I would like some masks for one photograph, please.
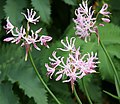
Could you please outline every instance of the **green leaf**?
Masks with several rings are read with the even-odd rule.
[[[101,100],[102,102],[102,94],[100,86],[100,80],[98,76],[94,74],[95,75],[88,75],[84,77],[84,81],[83,79],[79,80],[78,81],[79,88],[85,93],[85,92],[82,81],[83,80],[89,95],[92,100],[95,104],[102,104]]]
[[[101,47],[99,49],[99,53],[98,53],[100,64],[99,65],[100,69],[99,70],[103,79],[106,79],[110,81],[114,81],[114,74],[111,64],[106,55]]]
[[[12,90],[12,84],[10,82],[6,82],[4,83],[0,83],[0,104],[19,104],[18,98],[15,96]]]
[[[73,5],[77,5],[77,1],[75,0],[63,0],[66,4]]]
[[[110,55],[114,57],[115,56],[120,59],[120,45],[118,44],[114,44],[116,45],[111,45],[107,46],[107,49],[110,54]]]
[[[50,8],[50,1],[48,0],[31,0],[32,2],[33,7],[38,11],[39,11],[39,15],[41,16],[41,20],[46,23],[49,24],[50,20],[50,11],[51,13]]]
[[[120,44],[120,28],[118,26],[111,24],[107,24],[103,27],[99,27],[99,32],[100,38],[104,44],[105,45],[116,44]]]
[[[4,10],[5,12],[7,17],[10,17],[10,20],[13,25],[18,26],[22,23],[21,22],[24,18],[25,17],[21,14],[23,7],[24,9],[27,5],[27,2],[24,0],[7,0],[6,3],[5,8],[4,6]]]
[[[97,51],[98,47],[98,43],[96,42],[87,42],[89,43],[85,43],[81,48],[82,48],[82,53],[86,54],[86,53],[90,52],[88,53],[94,52],[95,53]]]
[[[3,19],[5,15],[5,12],[4,14],[3,8],[5,4],[5,0],[0,0],[0,30],[1,28],[1,21],[2,23],[1,19]]]
[[[68,87],[66,83],[62,83],[61,81],[55,82],[57,81],[53,81],[51,80],[49,84],[52,90],[55,94],[57,97],[58,99],[59,97],[59,101],[63,104],[75,104],[75,103],[72,98],[71,95],[71,93],[69,93],[73,91],[69,90],[69,85]],[[54,102],[51,98],[50,96],[48,100],[49,102],[49,104],[57,104],[55,103]]]
[[[19,61],[19,65],[16,64],[15,67],[16,65],[17,69],[13,69],[13,70],[9,72],[8,76],[10,81],[14,82],[13,83],[17,81],[18,81],[20,88],[24,89],[26,95],[30,97],[30,98],[33,97],[35,101],[35,102],[39,104],[39,103],[46,104],[47,104],[47,101],[46,92],[42,84],[38,79],[32,67],[27,66],[26,68],[25,63],[23,66],[22,64],[24,63]],[[30,63],[26,63],[26,65],[28,64]],[[19,72],[19,76],[18,74]]]
[[[4,80],[6,77],[7,76],[9,80],[13,83],[18,82],[20,88],[23,89],[26,95],[31,98],[32,97],[33,97],[36,103],[39,104],[47,104],[46,90],[45,89],[42,84],[39,80],[34,71],[30,63],[29,62],[25,62],[24,59],[21,49],[16,46],[13,45],[12,47],[10,46],[4,47],[2,51],[1,49],[1,55],[3,58],[3,60],[1,60],[0,68],[2,79],[0,80]],[[7,51],[7,52],[4,51],[8,50]]]
[[[112,8],[112,9],[116,10],[120,10],[119,3],[120,5],[120,1],[118,0],[113,0],[115,1],[110,0],[109,2]]]

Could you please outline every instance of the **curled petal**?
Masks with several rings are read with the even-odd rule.
[[[110,19],[106,18],[102,18],[103,21],[109,23],[110,21]]]
[[[14,40],[14,38],[13,37],[9,37],[7,38],[6,38],[2,41],[8,42]]]
[[[39,16],[36,18],[35,19],[36,12],[32,10],[34,9],[29,10],[28,8],[27,11],[27,15],[24,13],[20,13],[23,14],[28,21],[29,22],[35,24],[38,22],[39,22],[39,20],[40,16]]]
[[[60,74],[56,79],[56,81],[60,80],[62,78],[62,74]]]
[[[9,22],[9,17],[7,17],[7,23],[5,27],[4,25],[5,30],[6,28],[7,34],[11,32],[13,32],[14,27],[10,21]]]
[[[47,47],[48,49],[49,47],[46,42],[48,42],[52,40],[52,37],[48,36],[44,36],[44,35],[40,37],[41,45],[43,45]]]
[[[99,13],[107,17],[109,17],[109,14],[112,14],[110,12],[106,11],[108,7],[108,4],[105,3],[102,7],[102,8]]]
[[[104,26],[104,24],[100,23],[99,26]]]

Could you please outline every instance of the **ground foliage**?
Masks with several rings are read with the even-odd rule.
[[[96,69],[98,73],[87,76],[81,80],[78,80],[75,84],[77,91],[79,96],[83,102],[83,104],[88,104],[87,97],[86,99],[86,94],[83,87],[83,81],[86,86],[90,97],[95,104],[105,104],[117,102],[117,100],[115,100],[104,93],[103,90],[107,90],[116,95],[114,76],[114,72],[112,67],[106,55],[101,47],[97,42],[96,35],[92,33],[91,41],[86,44],[84,41],[75,36],[74,23],[73,25],[72,19],[74,16],[74,11],[75,9],[81,1],[79,0],[21,0],[0,0],[0,104],[56,104],[53,98],[48,94],[46,90],[42,84],[38,79],[31,65],[29,60],[26,62],[24,61],[25,51],[24,47],[19,47],[19,45],[15,45],[3,42],[3,39],[7,36],[3,27],[6,24],[5,19],[9,16],[11,21],[14,25],[19,26],[26,23],[26,22],[20,12],[25,12],[27,8],[33,8],[37,11],[37,15],[41,15],[40,23],[37,23],[38,29],[40,25],[43,29],[42,34],[47,34],[53,36],[53,41],[49,44],[51,48],[47,49],[45,47],[41,47],[41,51],[39,52],[33,49],[32,54],[36,65],[40,73],[47,84],[52,91],[60,101],[63,104],[77,104],[76,98],[75,98],[73,92],[72,94],[71,88],[69,83],[62,83],[62,81],[55,82],[54,76],[51,81],[46,75],[46,69],[44,64],[49,62],[48,57],[50,57],[52,53],[57,47],[61,47],[60,39],[65,39],[65,36],[71,37],[74,36],[76,37],[76,47],[80,46],[82,54],[89,52],[98,52],[98,55],[100,63]],[[100,38],[103,44],[114,64],[118,74],[120,77],[120,30],[119,23],[120,25],[119,14],[120,8],[118,4],[119,0],[116,0],[116,2],[112,1],[104,0],[109,3],[112,14],[112,19],[110,24],[106,24],[105,27],[100,27],[99,32]],[[89,4],[91,4],[98,9],[102,2],[98,0],[89,0]],[[66,57],[66,53],[58,51],[58,54]],[[33,25],[33,30],[36,29]],[[112,86],[112,92],[110,90]]]

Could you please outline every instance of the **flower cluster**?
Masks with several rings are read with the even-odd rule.
[[[109,23],[110,21],[109,16],[110,18],[109,14],[112,14],[106,10],[108,9],[108,4],[105,3],[102,8],[99,12],[101,14],[105,17],[100,19],[102,19],[102,21]],[[104,26],[104,24],[101,25]]]
[[[75,34],[79,36],[81,38],[85,40],[86,43],[88,39],[89,41],[90,39],[91,32],[92,33],[96,33],[96,28],[97,28],[96,24],[96,20],[98,16],[98,14],[102,14],[103,16],[108,17],[108,18],[103,18],[101,19],[105,22],[110,22],[110,20],[108,19],[109,17],[109,14],[111,14],[110,12],[106,11],[108,7],[108,4],[104,4],[101,10],[98,12],[97,17],[94,17],[94,10],[92,10],[92,6],[91,5],[88,9],[88,5],[87,0],[85,1],[83,1],[82,4],[79,4],[79,8],[75,10],[75,14],[77,18],[75,20],[73,17],[73,20],[76,26],[75,25],[76,32]],[[100,26],[104,26],[104,24],[100,24]]]
[[[5,27],[4,27],[6,30],[7,34],[10,33],[12,34],[12,37],[5,38],[4,40],[5,42],[9,42],[18,44],[18,43],[22,42],[21,45],[21,46],[25,46],[26,50],[26,55],[25,60],[27,60],[28,52],[30,48],[30,45],[33,44],[34,48],[37,48],[35,49],[40,50],[40,48],[35,44],[39,42],[42,43],[40,44],[46,46],[48,49],[49,47],[46,42],[48,42],[52,40],[52,37],[48,36],[44,36],[44,35],[41,36],[37,35],[41,32],[42,28],[41,28],[34,32],[33,30],[30,30],[30,23],[37,24],[35,23],[39,22],[39,20],[40,16],[36,18],[35,19],[36,12],[31,9],[32,10],[27,9],[27,15],[23,13],[22,13],[25,17],[27,20],[27,26],[26,30],[22,25],[20,29],[17,28],[19,27],[15,27],[10,21],[8,16],[7,21],[7,23]]]
[[[52,54],[53,58],[50,58],[49,56],[50,64],[49,66],[47,62],[45,65],[45,66],[47,69],[47,75],[49,75],[51,79],[53,75],[53,74],[57,75],[56,81],[57,81],[63,78],[63,82],[71,82],[71,86],[73,90],[74,84],[74,82],[78,79],[80,79],[85,76],[91,73],[95,73],[97,71],[93,70],[98,66],[96,66],[99,62],[98,63],[97,53],[93,54],[93,52],[82,55],[81,56],[80,50],[80,46],[77,50],[75,47],[75,39],[73,36],[70,40],[70,42],[68,41],[68,37],[66,37],[66,43],[62,40],[61,42],[65,48],[57,48],[60,50],[65,51],[69,51],[69,54],[65,62],[65,58],[60,56],[58,57],[57,58],[55,50]]]

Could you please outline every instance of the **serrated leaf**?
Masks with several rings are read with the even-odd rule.
[[[5,6],[5,0],[0,0],[0,12],[1,16],[0,14],[0,19],[2,19],[5,15],[3,9],[4,4]],[[0,22],[1,22],[1,21],[0,20]]]
[[[1,63],[0,68],[2,78],[1,80],[5,79],[6,75],[7,76],[9,80],[13,83],[17,82],[19,83],[19,87],[24,90],[25,94],[29,97],[33,97],[36,103],[39,104],[47,104],[46,90],[45,89],[42,84],[39,80],[34,71],[34,70],[29,62],[25,62],[24,59],[24,57],[21,57],[23,51],[20,50],[20,48],[16,48],[16,46],[11,48],[10,46],[6,47],[5,49],[5,46],[1,52],[1,56],[5,59],[0,62]],[[4,51],[7,50],[7,52]],[[13,56],[10,55],[14,54],[13,55]],[[9,58],[10,56],[10,60]]]
[[[82,48],[82,51],[84,54],[94,52],[95,53],[97,51],[98,45],[96,42],[87,42],[89,43],[85,43],[81,48]]]
[[[46,23],[49,24],[50,20],[50,11],[51,13],[50,8],[50,1],[48,0],[31,0],[32,2],[33,7],[38,11],[39,11],[40,17],[41,15],[41,20]]]
[[[77,3],[77,1],[75,0],[63,0],[64,2],[70,5],[76,5]]]
[[[108,24],[103,27],[105,28],[101,27],[100,32],[100,36],[102,43],[106,49],[106,50],[112,61],[113,62],[114,62],[114,58],[116,57],[114,57],[115,55],[118,59],[120,55],[119,56],[119,52],[120,46],[119,48],[120,42],[120,29],[119,27],[112,24]],[[101,76],[106,79],[110,81],[110,82],[114,82],[114,75],[113,68],[109,60],[108,59],[108,58],[105,53],[101,47],[99,47],[99,59],[101,63],[99,64],[100,68]],[[117,68],[116,63],[113,63],[115,66],[115,68]]]
[[[5,4],[5,0],[0,0],[0,31],[1,29],[1,21],[2,23],[1,19],[3,19],[5,15],[4,10],[3,12],[3,8]]]
[[[102,94],[100,86],[100,81],[98,80],[100,80],[97,76],[93,75],[88,75],[83,78],[85,79],[78,80],[78,84],[80,89],[85,93],[84,87],[83,86],[83,82],[81,81],[84,81],[84,83],[88,92],[89,95],[92,100],[95,104],[102,104]]]
[[[102,48],[99,48],[99,53],[98,54],[100,63],[99,64],[100,69],[99,70],[103,79],[106,79],[110,81],[114,81],[114,74],[110,61],[109,62],[108,58]]]
[[[12,84],[10,82],[6,82],[4,83],[0,83],[0,104],[19,104],[18,98],[15,96],[12,90]]]
[[[69,88],[69,85],[68,87],[66,83],[62,83],[61,81],[56,82],[51,80],[49,84],[51,88],[57,97],[58,99],[59,97],[59,101],[63,104],[75,104],[75,103],[72,98],[71,95]],[[55,103],[54,102],[51,98],[50,96],[49,98],[49,104],[57,104]],[[62,95],[62,96],[61,97],[61,95]]]
[[[120,44],[120,28],[118,26],[111,24],[107,24],[103,27],[100,27],[99,30],[100,39],[101,39],[104,44],[104,45],[115,44]]]
[[[7,0],[6,3],[5,8],[4,6],[4,10],[5,12],[7,17],[9,17],[12,24],[16,26],[20,26],[21,22],[24,18],[25,17],[21,14],[23,7],[24,9],[27,5],[27,2],[24,0]]]
[[[16,66],[20,68],[16,69],[13,69],[13,71],[10,71],[8,75],[10,81],[14,82],[13,83],[17,81],[18,81],[20,88],[24,89],[26,95],[30,97],[30,98],[33,97],[35,101],[35,102],[39,104],[39,103],[46,104],[47,104],[46,92],[42,84],[38,79],[36,75],[33,70],[33,68],[30,68],[29,66],[29,68],[22,65],[22,61],[20,65],[19,63],[19,67],[18,65]],[[28,64],[27,62],[26,64]],[[18,74],[19,72],[19,76]]]
[[[116,45],[111,45],[107,46],[107,49],[111,56],[115,56],[120,59],[120,45],[118,44],[114,44]]]

